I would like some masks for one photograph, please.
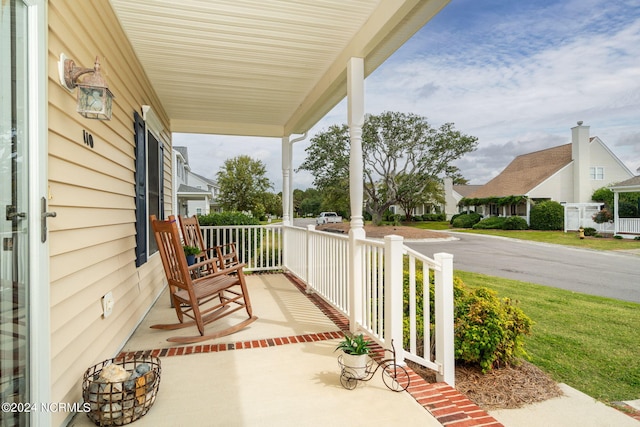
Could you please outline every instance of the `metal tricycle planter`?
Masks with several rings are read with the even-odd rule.
[[[340,381],[343,387],[350,390],[355,389],[359,381],[367,381],[371,380],[379,368],[382,368],[382,378],[384,383],[390,390],[398,392],[406,390],[409,386],[410,382],[409,374],[403,366],[399,365],[395,362],[395,350],[392,343],[392,349],[385,349],[393,354],[392,358],[382,360],[378,362],[370,357],[369,357],[364,367],[353,366],[349,366],[346,361],[345,354],[338,356],[338,363],[341,369]]]

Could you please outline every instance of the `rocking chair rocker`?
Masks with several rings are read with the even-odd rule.
[[[178,343],[195,343],[228,335],[237,332],[258,319],[252,315],[252,309],[243,271],[244,263],[228,268],[220,269],[217,264],[217,258],[205,259],[188,267],[175,218],[167,221],[158,220],[152,214],[151,223],[158,246],[169,287],[172,302],[179,322],[172,324],[153,324],[151,328],[170,330],[179,329],[196,325],[200,336],[179,336],[168,338],[167,341]],[[244,308],[249,318],[223,330],[205,334],[205,325],[227,316]]]

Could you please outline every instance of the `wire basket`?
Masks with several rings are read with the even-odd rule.
[[[85,372],[82,385],[84,402],[90,405],[87,415],[97,426],[116,426],[129,424],[146,414],[154,403],[159,387],[161,371],[160,358],[149,356],[129,360],[121,359],[109,359],[93,366]],[[117,372],[120,380],[105,379],[106,370]]]

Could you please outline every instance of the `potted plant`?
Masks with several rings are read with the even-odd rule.
[[[341,364],[346,368],[354,375],[354,378],[364,378],[367,374],[367,370],[368,356],[371,350],[371,343],[365,339],[362,333],[358,335],[354,336],[345,335],[344,339],[340,342],[336,348],[336,350],[342,350],[342,360]]]
[[[192,246],[184,245],[183,248],[187,261],[187,265],[191,265],[195,263],[195,256],[201,252],[199,248]]]

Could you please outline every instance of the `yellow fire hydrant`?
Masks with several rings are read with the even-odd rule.
[[[579,237],[580,239],[584,239],[585,238],[584,229],[585,228],[580,227],[579,230]]]

